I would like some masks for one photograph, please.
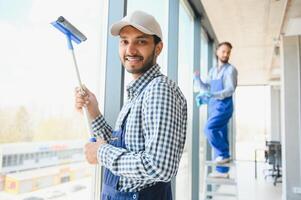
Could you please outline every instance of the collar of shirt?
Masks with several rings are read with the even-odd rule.
[[[132,100],[135,97],[140,94],[140,93],[149,82],[154,78],[161,74],[159,65],[157,64],[156,64],[153,66],[148,70],[141,76],[136,80],[133,81],[129,84],[127,86],[128,100]]]
[[[216,67],[217,70],[220,69],[219,71],[220,71],[224,68],[225,68],[229,65],[231,64],[228,63],[224,63],[219,67],[217,64]]]
[[[211,77],[213,80],[218,79],[220,79],[221,78],[223,73],[225,70],[230,64],[229,63],[225,63],[221,65],[220,70],[218,70],[218,66],[216,65],[212,70]]]

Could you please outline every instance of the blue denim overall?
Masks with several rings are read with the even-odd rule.
[[[228,133],[228,129],[227,125],[232,115],[233,111],[233,103],[232,96],[221,100],[213,98],[210,99],[208,106],[209,116],[205,129],[205,133],[207,137],[208,141],[214,150],[215,157],[220,156],[224,158],[230,158],[229,150]],[[223,84],[223,76],[219,79],[211,80],[210,85],[210,92],[212,93],[220,91],[224,89]],[[227,173],[230,169],[227,167],[217,167],[216,170],[222,173]]]
[[[118,191],[118,183],[120,177],[113,174],[110,170],[105,168],[104,175],[103,185],[102,196],[101,200],[172,200],[171,186],[170,182],[159,182],[154,185],[144,189],[138,192],[122,192]],[[126,124],[127,118],[130,112],[129,110],[124,119],[122,123],[121,129],[117,131],[113,131],[112,138],[117,138],[110,141],[110,144],[116,147],[126,148],[125,141],[126,128]]]

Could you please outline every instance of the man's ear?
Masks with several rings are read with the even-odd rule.
[[[158,56],[159,56],[163,48],[163,43],[161,40],[155,47],[155,55]]]

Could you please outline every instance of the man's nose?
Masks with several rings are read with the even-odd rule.
[[[229,57],[229,54],[228,53],[224,53],[223,56],[224,57]]]
[[[131,55],[135,55],[137,53],[137,49],[134,43],[129,43],[127,47],[127,54]]]

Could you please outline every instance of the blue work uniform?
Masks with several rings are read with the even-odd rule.
[[[171,183],[169,182],[159,182],[154,185],[144,189],[138,192],[122,192],[118,191],[118,183],[120,177],[113,174],[109,169],[105,168],[103,180],[102,200],[155,200],[153,199],[160,200],[172,200]],[[113,139],[110,142],[110,144],[116,147],[126,148],[125,142],[126,124],[126,119],[130,111],[129,111],[122,123],[121,129],[117,131],[113,131],[112,136]]]
[[[208,120],[205,127],[205,133],[207,137],[208,141],[213,148],[215,157],[230,158],[229,150],[228,133],[228,129],[227,125],[229,121],[232,116],[233,110],[233,104],[232,95],[222,99],[218,98],[212,98],[209,100],[208,107],[209,115]],[[217,79],[212,79],[209,84],[210,84],[210,94],[214,94],[220,91],[224,90],[224,80],[223,82],[225,68],[230,64],[225,64],[222,73],[221,77]],[[216,170],[222,173],[227,173],[230,169],[227,167],[217,167]]]

